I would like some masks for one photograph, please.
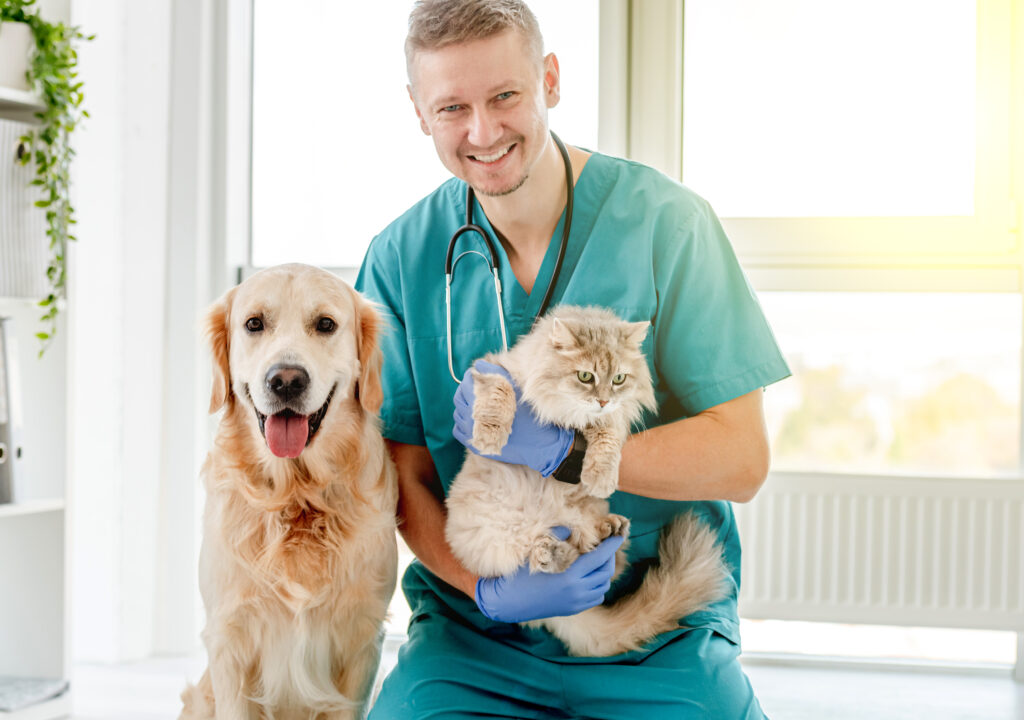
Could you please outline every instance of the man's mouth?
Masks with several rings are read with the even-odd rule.
[[[488,164],[496,162],[501,159],[511,151],[516,146],[516,142],[492,154],[486,155],[479,154],[467,156],[471,159],[478,162]]]
[[[315,412],[309,415],[302,415],[290,409],[286,409],[270,415],[263,414],[252,404],[258,420],[260,430],[271,451],[275,456],[287,458],[296,458],[312,440],[320,426],[335,392],[333,387],[324,404]]]

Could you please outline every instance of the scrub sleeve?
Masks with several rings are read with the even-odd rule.
[[[371,713],[371,720],[480,717],[637,718],[642,707],[664,718],[763,718],[740,664],[737,601],[741,549],[731,506],[728,502],[670,502],[617,492],[610,499],[611,510],[631,518],[630,567],[615,583],[606,600],[634,590],[656,557],[659,531],[680,512],[694,511],[716,530],[734,581],[727,598],[683,620],[680,628],[657,637],[641,651],[605,658],[572,658],[547,631],[486,620],[472,600],[413,561],[402,581],[412,612],[408,640]],[[574,218],[562,272],[553,295],[556,303],[606,306],[628,321],[651,320],[653,327],[643,346],[655,383],[658,412],[642,419],[647,428],[690,416],[786,377],[790,373],[712,208],[689,190],[646,166],[594,153],[577,179]],[[461,466],[465,449],[451,437],[453,381],[447,370],[443,269],[448,240],[465,218],[465,183],[452,179],[411,209],[372,241],[356,287],[381,306],[388,327],[382,336],[384,400],[381,416],[385,436],[395,441],[428,446],[445,492]],[[470,256],[459,265],[452,283],[454,364],[457,376],[476,358],[501,347],[492,281],[483,263]],[[504,307],[511,343],[528,331],[551,274],[562,226],[560,222],[540,269],[533,294],[527,295],[517,283],[502,247],[498,245]],[[479,205],[473,212],[488,232],[494,233]]]

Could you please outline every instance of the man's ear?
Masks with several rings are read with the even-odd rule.
[[[410,99],[413,103],[416,114],[420,122],[420,126],[423,133],[429,137],[431,134],[429,128],[426,123],[421,112],[414,95],[411,84],[407,84],[407,89]]]
[[[205,336],[211,348],[213,365],[213,378],[209,413],[215,413],[231,400],[231,380],[229,362],[229,350],[230,334],[229,321],[231,305],[236,288],[231,288],[207,310],[204,324]]]
[[[556,106],[560,99],[560,74],[559,65],[557,57],[554,53],[549,53],[543,60],[543,79],[546,104],[548,108],[552,108]]]

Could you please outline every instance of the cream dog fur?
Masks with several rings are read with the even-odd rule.
[[[214,378],[210,412],[225,409],[202,473],[207,494],[199,580],[207,617],[203,636],[210,664],[197,685],[185,688],[181,718],[337,720],[360,717],[378,665],[383,621],[395,586],[397,559],[395,529],[396,475],[375,420],[382,401],[377,314],[369,303],[334,275],[316,268],[293,264],[263,270],[229,291],[208,310],[205,329],[213,351]]]

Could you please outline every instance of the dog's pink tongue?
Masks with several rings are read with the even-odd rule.
[[[269,447],[273,454],[279,457],[295,458],[300,455],[306,444],[308,432],[308,416],[294,415],[279,415],[267,416],[264,427],[266,439]]]

